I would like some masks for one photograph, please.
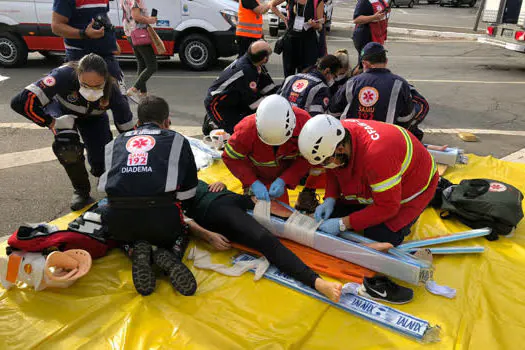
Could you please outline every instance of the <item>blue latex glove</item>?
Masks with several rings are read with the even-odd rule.
[[[261,181],[257,180],[251,185],[251,189],[254,194],[258,200],[261,200],[270,201],[270,197],[268,191],[266,187]]]
[[[274,198],[278,198],[282,196],[284,194],[285,190],[285,181],[280,178],[278,178],[271,184],[269,192],[270,197]]]
[[[322,204],[316,208],[314,215],[314,217],[317,222],[321,221],[321,219],[325,220],[329,219],[329,218],[333,211],[335,207],[336,200],[333,198],[326,198]]]
[[[332,235],[338,235],[340,232],[340,226],[339,224],[340,218],[332,218],[334,219],[329,219],[325,221],[320,225],[319,230],[329,234]]]

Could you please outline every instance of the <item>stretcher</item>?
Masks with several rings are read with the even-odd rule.
[[[351,263],[317,251],[311,248],[307,247],[286,239],[280,239],[281,243],[296,255],[308,266],[313,270],[319,273],[345,281],[358,283],[362,283],[364,277],[371,277],[375,275],[373,271]],[[262,254],[256,250],[236,243],[232,243],[233,247],[240,250],[260,257]]]

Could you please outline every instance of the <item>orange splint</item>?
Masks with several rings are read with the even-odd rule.
[[[350,282],[362,283],[364,277],[371,277],[375,275],[375,272],[343,260],[320,252],[292,241],[284,239],[280,239],[281,243],[289,249],[295,254],[308,266],[315,271],[322,274],[339,279]],[[260,256],[263,254],[254,249],[236,243],[232,243],[233,247],[246,252]]]

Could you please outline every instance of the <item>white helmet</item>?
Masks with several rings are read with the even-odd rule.
[[[296,125],[296,118],[292,108],[287,99],[279,95],[272,95],[265,98],[260,104],[257,109],[256,116],[256,125],[259,138],[266,144],[273,146],[278,146],[283,144],[291,138]]]
[[[299,136],[298,143],[300,153],[305,158],[313,165],[321,164],[324,160],[333,155],[337,146],[344,138],[345,134],[345,130],[342,124],[338,119],[326,114],[321,114],[310,119],[304,126]]]

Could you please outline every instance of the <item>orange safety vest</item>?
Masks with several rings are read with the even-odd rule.
[[[239,0],[238,22],[236,30],[236,35],[238,36],[249,37],[259,39],[263,37],[263,19],[262,15],[258,15],[252,10],[242,7],[242,0]]]

